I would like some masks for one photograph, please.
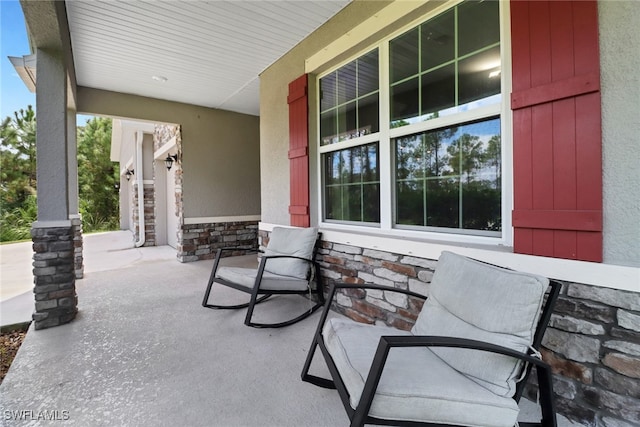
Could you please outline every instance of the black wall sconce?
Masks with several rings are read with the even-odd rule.
[[[127,169],[125,173],[126,180],[129,181],[130,181],[131,177],[134,173],[134,171],[132,168],[131,170]]]
[[[168,154],[164,161],[168,171],[171,170],[172,166],[174,162],[177,162],[177,154],[174,155]]]

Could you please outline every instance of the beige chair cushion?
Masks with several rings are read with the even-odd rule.
[[[495,394],[455,370],[426,347],[391,349],[369,413],[377,418],[465,425],[488,426],[514,426],[517,419],[518,407],[513,399]],[[408,335],[412,333],[383,326],[374,326],[341,319],[329,319],[323,328],[323,338],[350,395],[350,404],[354,409],[358,405],[364,386],[380,337],[384,335]]]
[[[526,352],[533,339],[545,293],[549,283],[548,279],[537,275],[515,272],[483,263],[449,252],[443,252],[438,262],[431,284],[429,296],[412,330],[414,335],[427,335],[450,336],[477,340],[507,347],[520,352]],[[515,384],[520,372],[521,363],[515,358],[473,350],[442,348],[434,348],[433,352],[449,365],[469,378],[497,394],[509,397],[515,393]]]
[[[317,238],[318,232],[317,228],[294,228],[274,227],[269,238],[269,242],[265,251],[265,256],[283,255],[295,256],[311,260],[313,255],[314,248]],[[310,269],[310,263],[301,260],[293,259],[271,259],[266,262],[265,267],[265,271],[275,274],[285,276],[289,276],[301,279],[307,279]]]
[[[308,288],[308,281],[289,276],[283,276],[264,271],[260,284],[260,290],[279,290],[306,291]],[[222,279],[244,286],[251,290],[254,287],[257,271],[256,269],[233,267],[220,267],[216,273],[216,277]]]

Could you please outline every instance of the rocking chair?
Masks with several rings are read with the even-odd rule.
[[[542,415],[540,423],[519,423],[519,425],[556,426],[551,374],[550,367],[540,359],[539,347],[560,289],[560,283],[552,282],[548,293],[549,280],[539,276],[516,272],[490,265],[449,252],[443,252],[433,277],[428,297],[411,331],[402,331],[384,326],[364,324],[341,318],[327,319],[332,300],[338,289],[364,288],[403,293],[411,297],[425,299],[422,295],[406,290],[373,285],[355,285],[339,284],[332,286],[302,372],[302,380],[323,387],[337,389],[352,425],[376,424],[407,426],[431,425],[480,426],[515,426],[519,411],[518,404],[532,366],[536,366]],[[321,350],[331,375],[331,381],[308,373],[317,346]]]
[[[224,248],[217,251],[213,267],[202,303],[203,307],[214,309],[233,309],[248,308],[244,323],[248,326],[259,328],[276,328],[291,325],[309,316],[324,304],[324,297],[320,283],[319,267],[315,261],[315,255],[319,234],[315,228],[293,228],[275,227],[271,233],[268,244],[257,269],[234,267],[223,267],[219,265],[223,252],[238,250],[237,248]],[[309,309],[293,319],[275,323],[260,323],[252,321],[255,305],[274,295],[283,295],[290,294],[308,295],[310,304]],[[247,303],[231,305],[213,304],[209,302],[214,283],[229,287],[251,295]],[[317,301],[311,301],[314,293]]]

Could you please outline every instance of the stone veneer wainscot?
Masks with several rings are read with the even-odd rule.
[[[237,222],[204,223],[198,224],[186,224],[182,226],[178,236],[178,260],[181,262],[187,262],[210,259],[214,258],[218,248],[235,247],[246,249],[257,248],[258,221],[239,221]],[[235,252],[231,252],[225,253],[225,256],[237,255],[244,253],[242,250]]]
[[[153,184],[143,184],[143,192],[145,235],[145,242],[142,246],[156,246],[155,219],[155,189]],[[138,205],[138,184],[134,182],[132,193],[132,203],[134,227],[135,240],[139,240],[140,236],[140,223]]]

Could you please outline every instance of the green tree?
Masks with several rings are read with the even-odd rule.
[[[80,207],[83,218],[83,227],[86,232],[94,231],[111,230],[118,228],[119,208],[119,200],[116,186],[119,182],[118,172],[110,158],[112,120],[105,118],[93,118],[87,122],[85,127],[78,127],[78,176]]]
[[[447,163],[448,159],[447,156],[442,153],[441,154],[442,146],[458,132],[458,127],[452,127],[429,132],[425,134],[424,147],[424,154],[427,161],[427,176],[441,176],[446,172],[444,167]]]
[[[0,125],[0,159],[1,163],[0,170],[0,208],[3,213],[9,210],[20,207],[24,204],[29,197],[36,195],[36,119],[34,109],[29,105],[26,110],[22,109],[14,113],[13,117],[7,116]]]
[[[30,235],[31,225],[37,218],[36,185],[36,122],[35,113],[30,105],[26,110],[22,109],[14,113],[13,117],[7,116],[0,125],[0,241],[11,241],[28,239]]]
[[[484,163],[489,167],[494,168],[495,176],[495,188],[499,188],[501,181],[501,135],[494,135],[490,139],[486,150],[484,154]]]
[[[13,117],[6,117],[0,124],[0,241],[8,241],[28,239],[30,235],[31,224],[37,219],[36,134],[36,119],[34,110],[29,105],[26,110],[21,110],[14,113]],[[110,160],[111,119],[96,118],[89,121],[85,127],[78,127],[78,170],[80,209],[83,216],[84,228],[86,232],[115,229],[118,227],[118,197],[115,186],[119,181],[114,165]]]
[[[473,179],[473,172],[481,166],[484,159],[484,152],[482,142],[478,136],[472,135],[465,133],[458,138],[453,144],[447,147],[447,151],[450,156],[449,161],[449,165],[456,175],[466,176],[467,184]]]

